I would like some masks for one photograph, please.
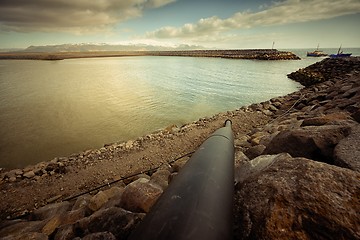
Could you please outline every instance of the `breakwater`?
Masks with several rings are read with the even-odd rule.
[[[71,239],[78,237],[89,239],[103,238],[112,239],[125,239],[141,220],[187,160],[188,155],[169,165],[166,161],[192,151],[215,129],[219,127],[227,117],[232,119],[235,136],[235,178],[234,239],[356,239],[360,237],[359,224],[360,169],[359,164],[360,82],[360,57],[337,60],[325,60],[317,65],[326,76],[322,81],[316,80],[306,88],[291,94],[223,113],[182,126],[170,126],[162,131],[120,144],[109,145],[97,150],[92,150],[23,169],[1,174],[1,219],[23,213],[22,218],[0,222],[0,237],[24,238],[37,237],[41,239]],[[65,200],[77,191],[89,190],[96,185],[120,178],[114,171],[121,172],[123,167],[129,171],[125,175],[140,171],[142,174],[118,182],[114,185],[95,191],[72,200]],[[156,166],[161,166],[158,170],[146,171]],[[103,175],[94,174],[98,169]],[[21,203],[24,194],[28,198]],[[299,71],[310,71],[311,67]]]
[[[279,51],[275,49],[250,49],[248,50],[200,50],[178,51],[122,51],[116,52],[112,51],[96,52],[54,52],[50,53],[38,52],[22,52],[0,53],[0,59],[16,59],[39,60],[59,60],[77,58],[111,57],[138,56],[173,56],[196,57],[215,57],[237,59],[247,59],[270,60],[296,60],[301,59],[292,52],[283,51]]]

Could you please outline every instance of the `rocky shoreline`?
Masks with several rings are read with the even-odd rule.
[[[235,158],[234,239],[360,239],[360,124],[360,57],[342,59],[326,59],[288,76],[308,87],[292,94],[199,120],[184,126],[171,126],[161,131],[128,142],[111,144],[96,150],[90,150],[67,157],[55,159],[26,168],[1,173],[0,182],[0,219],[0,239],[126,239],[136,225],[141,220],[188,159],[190,154],[216,129],[228,118],[232,120],[235,137]],[[104,187],[71,199],[75,195],[93,189],[98,186]],[[135,172],[143,174],[132,176]]]
[[[0,59],[29,60],[60,60],[76,58],[84,58],[107,57],[115,57],[138,56],[172,56],[195,57],[213,57],[220,58],[241,59],[264,60],[299,60],[300,58],[291,52],[283,51],[279,51],[275,49],[250,49],[246,50],[198,50],[176,51],[114,51],[92,52],[48,52],[50,53],[42,52],[20,52],[0,53]]]

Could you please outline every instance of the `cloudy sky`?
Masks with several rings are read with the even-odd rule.
[[[0,48],[23,48],[33,45],[49,45],[69,43],[143,43],[168,46],[182,44],[199,45],[211,48],[271,48],[274,40],[276,48],[314,48],[319,43],[321,47],[337,47],[341,44],[345,47],[360,47],[360,0],[221,0],[0,0]]]

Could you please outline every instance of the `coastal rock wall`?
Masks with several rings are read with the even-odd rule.
[[[248,50],[203,50],[181,51],[169,51],[149,52],[145,55],[164,56],[178,56],[201,57],[217,57],[221,58],[242,59],[246,59],[269,60],[296,60],[301,59],[291,52],[279,51],[275,49],[250,49]]]
[[[166,137],[181,138],[181,134],[209,127],[212,122],[228,118],[232,119],[235,137],[235,151],[234,239],[360,239],[360,158],[360,83],[359,58],[343,59],[328,59],[309,67],[307,71],[321,72],[323,79],[319,84],[316,80],[308,87],[294,93],[200,120],[191,124],[180,127],[172,126],[161,132],[121,144],[122,151],[136,151],[141,149],[145,141],[152,139],[164,150],[168,147]],[[160,168],[120,181],[115,184],[72,199],[60,201],[63,197],[49,199],[51,203],[28,213],[22,217],[10,220],[3,220],[0,224],[0,238],[7,239],[81,239],[126,239],[131,232],[151,208],[153,204],[189,158],[189,154],[170,164],[164,162]],[[71,160],[67,158],[54,161],[52,173],[46,170],[45,178],[62,176],[66,182],[66,171],[71,170]],[[12,183],[6,173],[2,175],[2,194],[9,194],[17,189],[10,189],[8,184],[21,183],[32,184],[38,174],[34,170],[34,176],[24,177],[24,173]],[[89,151],[76,157],[80,162],[81,157],[89,161],[89,156],[104,158],[121,145],[110,145],[98,150]],[[243,116],[256,120],[248,122]],[[64,168],[58,167],[59,163],[64,163]]]
[[[248,50],[198,50],[176,51],[114,51],[92,52],[24,52],[0,53],[0,59],[18,59],[41,60],[60,60],[74,58],[110,57],[137,56],[173,56],[196,57],[214,57],[221,58],[244,59],[269,60],[296,60],[301,59],[292,52],[280,51],[273,49],[250,49]]]

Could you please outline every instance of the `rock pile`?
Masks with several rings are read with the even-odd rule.
[[[21,219],[3,221],[0,225],[0,238],[5,240],[22,239],[84,239],[88,240],[95,239],[126,239],[132,230],[136,225],[145,215],[157,199],[167,187],[172,176],[176,174],[176,170],[171,169],[167,167],[163,167],[150,176],[144,174],[139,176],[127,185],[121,182],[106,190],[99,191],[92,195],[89,194],[83,195],[72,201],[66,201],[50,204],[35,210],[25,218]],[[178,163],[174,169],[179,169],[182,164]]]
[[[177,51],[156,51],[146,52],[145,55],[164,56],[176,56],[199,57],[217,57],[221,58],[242,59],[246,59],[269,60],[299,60],[300,58],[293,53],[284,51],[279,51],[275,49],[250,49],[246,50],[199,50]]]
[[[313,76],[314,80],[310,87],[289,95],[281,99],[282,105],[275,114],[275,119],[260,129],[255,129],[252,133],[240,137],[236,143],[237,152],[235,208],[234,212],[235,220],[235,239],[360,239],[360,233],[360,133],[360,58],[349,59],[327,59],[300,71],[300,83],[304,80],[301,74],[305,72],[309,73],[305,79],[310,86],[309,76]],[[319,84],[318,72],[324,77]],[[312,74],[312,69],[316,69],[316,74]]]
[[[256,112],[270,118],[268,122],[247,132],[235,132],[235,176],[234,239],[360,239],[360,123],[360,58],[328,59],[300,71],[309,73],[306,80],[308,87],[292,94],[242,108],[230,114],[235,124],[237,113],[251,113]],[[184,158],[170,167],[165,165],[150,175],[143,174],[119,183],[109,188],[79,197],[71,201],[66,201],[50,204],[37,209],[21,219],[7,220],[0,223],[0,239],[125,239],[141,220],[188,159]],[[37,170],[29,171],[17,170],[3,179],[3,181],[18,181],[23,178],[40,176]],[[59,159],[41,169],[42,174],[56,174],[64,170],[59,164],[68,161]],[[150,136],[159,138],[176,136],[187,129],[170,126],[165,132]],[[140,148],[146,137],[135,141],[130,141],[121,145],[110,145],[115,149]],[[108,152],[103,149],[81,154],[86,158],[91,155],[95,159],[105,157]],[[198,120],[196,124],[205,126],[212,118]],[[320,73],[311,75],[313,71]],[[321,73],[321,81],[317,76]]]

